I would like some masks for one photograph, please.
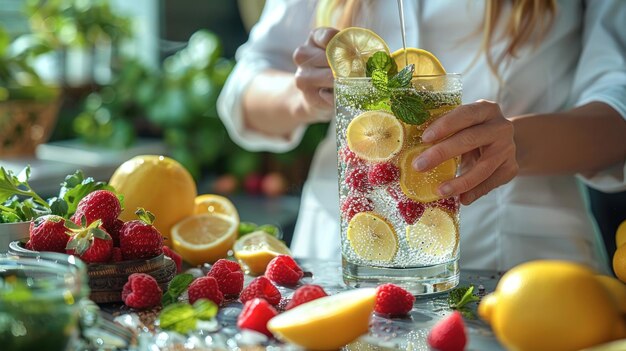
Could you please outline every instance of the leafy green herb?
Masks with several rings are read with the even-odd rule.
[[[113,187],[109,186],[104,182],[97,182],[91,177],[85,177],[81,170],[77,170],[75,173],[67,176],[61,186],[58,199],[65,201],[67,205],[67,213],[64,217],[69,218],[75,212],[80,200],[88,194],[96,190],[105,190],[114,191]],[[123,206],[123,199],[119,194],[118,197]]]
[[[0,279],[0,287],[2,287],[3,292],[0,296],[0,300],[7,302],[26,302],[32,297],[32,293],[30,289],[26,283],[22,280],[13,275],[9,275]]]
[[[274,225],[268,224],[262,225],[260,226],[255,223],[249,222],[240,222],[238,229],[238,238],[251,233],[258,231],[263,231],[275,237],[279,237],[280,231],[278,227]]]
[[[402,70],[395,75],[389,79],[388,86],[389,89],[408,88],[411,86],[411,82],[414,71],[414,65],[410,64],[402,69]]]
[[[474,285],[471,286],[466,286],[458,287],[450,291],[448,297],[448,304],[451,309],[457,310],[466,317],[470,318],[474,315],[467,305],[472,302],[476,302],[480,300],[478,296],[473,295]]]
[[[393,59],[384,51],[378,51],[371,56],[368,60],[366,64],[366,76],[370,77],[373,76],[373,71],[378,70],[382,71],[389,77],[394,76],[397,72],[397,65]]]
[[[191,331],[195,330],[197,325],[198,320],[210,320],[215,317],[218,311],[218,306],[210,300],[202,299],[196,301],[193,306],[187,303],[183,302],[167,305],[161,312],[159,316],[159,321],[161,329],[175,331],[182,334],[186,334]]]
[[[13,196],[23,196],[32,198],[35,202],[44,207],[49,207],[48,203],[32,190],[28,182],[31,173],[30,167],[26,167],[19,175],[15,175],[11,170],[7,170],[3,167],[0,167],[0,202],[4,202]]]
[[[387,73],[382,70],[375,69],[372,73],[372,83],[377,90],[386,97],[388,96],[389,92],[389,82],[388,78]]]
[[[179,274],[174,277],[169,284],[168,289],[163,295],[162,300],[162,305],[165,306],[169,305],[178,301],[178,297],[185,291],[194,279],[194,277],[190,274]]]
[[[419,125],[425,122],[429,118],[429,114],[425,109],[423,101],[419,96],[414,94],[409,90],[402,91],[392,94],[390,103],[393,114],[399,119],[405,123],[415,125]]]

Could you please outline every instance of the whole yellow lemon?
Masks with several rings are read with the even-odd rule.
[[[128,221],[137,218],[134,212],[138,207],[142,207],[153,213],[156,217],[154,225],[166,239],[165,244],[170,245],[170,230],[173,225],[194,212],[194,201],[197,194],[196,184],[188,171],[178,162],[168,157],[156,155],[141,155],[133,158],[120,165],[111,177],[109,184],[124,196],[124,210],[120,216],[123,221]]]
[[[613,269],[618,279],[626,283],[626,245],[622,245],[616,250],[614,254],[612,264],[613,262]]]
[[[499,282],[494,292],[483,299],[478,307],[478,314],[491,325],[498,340],[508,349],[520,351],[557,351],[578,350],[613,340],[623,336],[624,325],[619,308],[608,291],[596,277],[593,271],[583,266],[571,262],[559,261],[539,260],[518,265],[506,273]]]

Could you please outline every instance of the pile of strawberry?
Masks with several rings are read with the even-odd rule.
[[[76,256],[87,263],[111,263],[129,260],[147,259],[152,258],[164,253],[172,258],[176,263],[179,271],[182,260],[179,255],[163,246],[163,238],[161,234],[152,224],[155,218],[153,214],[140,208],[136,212],[138,219],[124,222],[118,218],[122,210],[120,201],[113,192],[106,190],[96,190],[83,197],[78,204],[76,211],[69,220],[57,215],[47,215],[39,217],[31,222],[29,232],[29,240],[26,244],[26,248],[37,251],[50,251],[71,254]]]

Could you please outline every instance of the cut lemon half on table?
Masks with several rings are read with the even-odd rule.
[[[247,273],[253,275],[260,275],[264,273],[269,262],[278,255],[291,255],[289,248],[279,239],[263,231],[257,231],[246,235],[237,240],[233,248],[234,255]]]
[[[199,265],[205,263],[212,263],[221,258],[225,258],[235,242],[237,235],[239,220],[231,216],[219,213],[212,214],[198,214],[189,216],[174,225],[171,230],[172,236],[172,243],[174,250],[180,254],[184,260],[194,265]]]
[[[238,211],[232,202],[226,197],[214,194],[203,194],[195,197],[194,208],[194,214],[222,214],[230,216],[239,221]]]
[[[418,172],[412,166],[412,160],[426,150],[430,146],[420,145],[412,148],[403,153],[400,159],[400,186],[404,194],[411,199],[420,202],[431,202],[440,199],[438,188],[443,182],[453,179],[456,175],[457,165],[456,159],[452,159],[445,161],[436,167],[426,172]]]
[[[414,48],[407,48],[406,51],[404,49],[400,49],[391,54],[391,56],[397,64],[399,70],[408,65],[414,64],[415,68],[414,75],[441,75],[446,74],[446,71],[436,56],[426,50]]]
[[[389,50],[383,39],[375,33],[367,29],[356,27],[349,27],[338,32],[328,43],[326,49],[326,54],[329,65],[335,77],[366,77],[366,64],[369,58],[375,53],[379,51],[383,51],[389,54]]]
[[[342,292],[335,295],[320,298],[298,306],[271,319],[268,323],[268,329],[278,337],[307,349],[318,350],[336,350],[358,338],[359,336],[368,332],[369,322],[376,300],[376,290],[372,288],[364,288]]]
[[[410,247],[430,256],[443,257],[452,257],[458,245],[458,240],[457,229],[453,219],[446,211],[435,207],[431,207],[426,209],[418,221],[414,224],[406,227],[406,238],[407,242]]]
[[[401,122],[392,114],[382,111],[367,111],[354,118],[349,124],[346,131],[346,139],[349,149],[362,159],[373,162],[380,162],[388,160],[395,156],[402,148],[404,141],[404,129]]]
[[[359,212],[349,221],[347,232],[347,238],[352,249],[361,258],[370,261],[391,261],[395,256],[398,249],[398,238],[391,225],[384,219],[375,213],[369,212]]]

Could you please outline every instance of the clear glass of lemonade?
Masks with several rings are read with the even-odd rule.
[[[430,146],[421,141],[422,132],[433,121],[461,104],[462,87],[461,76],[455,73],[431,76],[414,76],[410,87],[384,93],[405,99],[404,110],[418,111],[422,119],[410,124],[395,116],[401,113],[379,98],[380,93],[369,78],[335,78],[336,123],[341,219],[342,260],[344,281],[352,287],[373,286],[387,282],[399,285],[416,295],[446,291],[456,286],[459,278],[459,197],[441,198],[437,191],[439,185],[457,176],[460,159],[452,159],[427,172],[417,172],[411,166],[413,159]]]

